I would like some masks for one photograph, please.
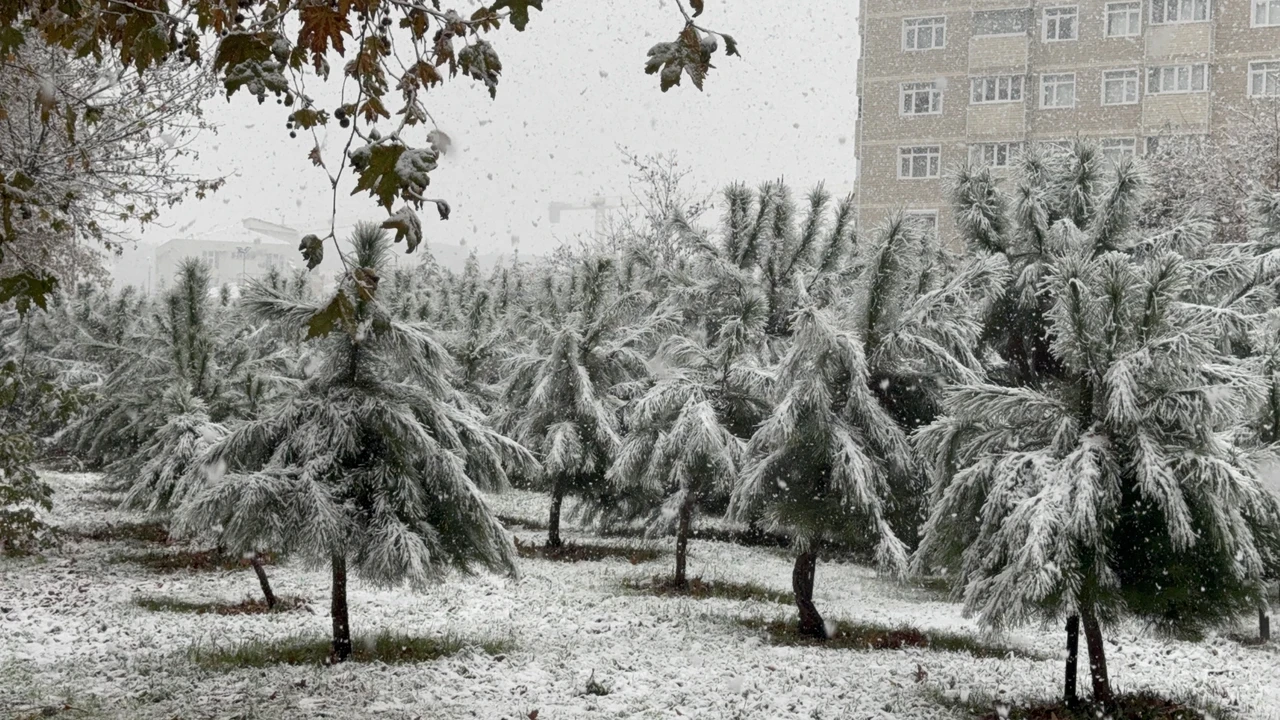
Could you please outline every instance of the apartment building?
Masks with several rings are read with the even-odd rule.
[[[1078,136],[1097,139],[1108,156],[1140,155],[1165,135],[1218,133],[1260,98],[1280,98],[1280,0],[861,0],[861,54],[858,71],[859,114],[857,123],[858,201],[861,222],[873,226],[898,209],[920,216],[946,237],[955,234],[946,199],[946,172],[968,158],[998,168],[1009,164],[1026,142],[1067,141]]]

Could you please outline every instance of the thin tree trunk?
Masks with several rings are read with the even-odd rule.
[[[1114,694],[1110,686],[1102,634],[1097,618],[1091,610],[1082,611],[1080,615],[1088,651],[1094,702],[1110,709],[1114,704]]]
[[[1074,706],[1078,701],[1077,688],[1078,666],[1078,648],[1080,619],[1078,615],[1070,615],[1067,620],[1066,626],[1067,640],[1067,654],[1065,670],[1064,702],[1069,706]]]
[[[1261,642],[1269,642],[1271,638],[1270,621],[1267,608],[1261,607],[1258,612],[1259,622],[1259,638]]]
[[[797,555],[792,578],[793,590],[799,612],[799,634],[803,637],[808,637],[826,640],[827,636],[825,624],[813,601],[813,593],[816,571],[817,553],[811,549]]]
[[[259,582],[267,605],[269,610],[275,610],[277,603],[277,599],[273,592],[267,575],[264,568],[260,554],[256,552],[252,555],[250,562]]]
[[[346,586],[347,578],[345,556],[336,552],[332,557],[332,592],[331,611],[333,630],[332,658],[334,662],[345,662],[352,654],[352,642],[350,632]]]
[[[676,542],[676,562],[674,584],[677,589],[688,590],[687,567],[687,552],[691,531],[694,497],[692,493],[688,493],[680,508]]]
[[[558,548],[562,546],[563,542],[560,533],[560,525],[561,511],[564,495],[563,490],[558,480],[553,487],[549,521],[547,547],[552,548]]]

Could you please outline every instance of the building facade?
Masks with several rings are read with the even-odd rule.
[[[167,241],[155,249],[155,272],[154,287],[161,290],[171,286],[175,280],[181,261],[190,258],[202,259],[209,266],[213,287],[225,285],[239,286],[250,280],[263,277],[274,268],[287,273],[296,265],[301,265],[295,245],[271,239],[247,237],[241,241],[180,238]]]
[[[1142,154],[1163,136],[1217,133],[1259,99],[1280,99],[1280,0],[861,0],[861,57],[858,70],[859,111],[856,142],[860,223],[873,227],[897,210],[921,216],[946,237],[954,235],[947,199],[947,171],[968,159],[998,168],[1009,164],[1026,142],[1060,142],[1078,137],[1095,138],[1109,157]]]

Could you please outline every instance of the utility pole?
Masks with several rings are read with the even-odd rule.
[[[252,250],[252,246],[242,246],[236,248],[236,255],[242,259],[242,271],[239,278],[238,286],[242,289],[246,279],[247,267],[247,258]]]

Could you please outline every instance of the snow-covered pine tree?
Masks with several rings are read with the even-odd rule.
[[[620,291],[615,280],[613,260],[601,256],[583,259],[563,287],[548,276],[544,281],[544,297],[525,320],[538,325],[535,351],[512,356],[505,371],[509,379],[504,389],[505,415],[502,426],[535,452],[542,465],[541,484],[552,494],[547,546],[561,547],[560,521],[564,498],[573,497],[588,504],[610,493],[605,474],[620,448],[619,415],[622,400],[617,393],[625,384],[633,385],[648,372],[646,355],[654,330],[664,319],[661,314],[644,318],[650,302],[643,293]]]
[[[825,537],[874,543],[877,563],[886,571],[898,573],[905,571],[908,551],[886,520],[891,479],[915,476],[913,455],[904,432],[882,407],[868,386],[869,376],[861,339],[839,330],[828,312],[808,305],[795,313],[790,326],[794,334],[791,348],[777,369],[777,405],[750,440],[749,451],[752,459],[733,494],[729,516],[743,520],[758,508],[769,525],[790,532],[797,555],[792,580],[799,613],[799,633],[824,640],[829,633],[814,603],[813,593],[818,547]]]
[[[1218,351],[1219,325],[1188,301],[1199,276],[1195,261],[1163,248],[1136,256],[1119,250],[1139,246],[1131,232],[1140,203],[1142,172],[1132,161],[1121,161],[1106,179],[1094,149],[1080,144],[1070,154],[1054,158],[1034,149],[1023,159],[1013,201],[1004,196],[985,171],[963,171],[957,191],[957,215],[976,249],[1008,255],[1015,269],[989,335],[1012,370],[1001,375],[1009,384],[968,383],[947,389],[943,416],[914,437],[933,479],[933,506],[915,562],[952,568],[967,609],[989,628],[1077,614],[1085,630],[1095,702],[1113,703],[1102,636],[1105,625],[1131,613],[1170,629],[1189,629],[1232,616],[1257,604],[1268,564],[1276,557],[1267,529],[1280,520],[1280,505],[1260,487],[1251,455],[1240,443],[1239,427],[1264,394],[1263,381],[1247,366]],[[1204,226],[1192,221],[1168,237]]]
[[[245,552],[268,546],[332,571],[333,658],[342,662],[352,653],[347,593],[348,569],[376,584],[426,586],[451,567],[467,571],[478,565],[497,571],[516,571],[512,544],[478,490],[506,485],[505,467],[533,460],[522,447],[490,430],[478,412],[450,384],[453,369],[447,352],[426,326],[395,320],[379,301],[378,278],[389,266],[389,240],[378,226],[362,225],[354,233],[348,271],[334,295],[320,306],[298,301],[265,287],[252,287],[241,302],[258,318],[306,329],[318,361],[313,372],[299,387],[259,417],[240,424],[207,452],[210,479],[180,510],[180,528],[187,532],[216,529],[228,549]]]
[[[696,514],[711,505],[720,505],[729,494],[745,461],[746,439],[767,412],[771,375],[751,358],[763,340],[764,304],[749,296],[741,303],[737,317],[717,317],[714,340],[708,342],[704,331],[673,335],[664,343],[655,359],[655,384],[627,410],[628,434],[607,476],[621,497],[605,511],[611,517],[646,517],[650,532],[669,532],[674,527],[676,535],[675,570],[671,585],[678,590],[688,590],[687,554]]]

